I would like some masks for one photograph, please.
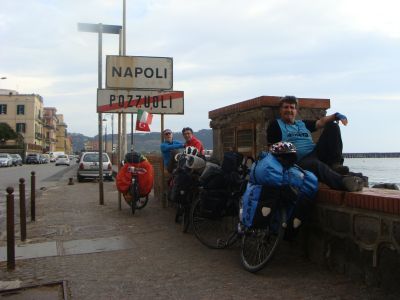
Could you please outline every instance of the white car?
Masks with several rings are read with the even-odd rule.
[[[86,152],[82,154],[82,155],[79,161],[79,165],[77,175],[78,182],[82,182],[84,178],[99,178],[99,152]],[[108,155],[104,152],[102,157],[103,161],[103,177],[109,180],[112,180],[112,165]]]
[[[13,165],[12,156],[11,158],[10,154],[6,153],[0,153],[0,167],[10,167]]]
[[[56,166],[61,165],[65,165],[70,166],[70,161],[67,155],[60,155],[56,157],[55,164]]]

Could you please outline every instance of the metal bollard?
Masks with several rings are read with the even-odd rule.
[[[19,184],[20,204],[20,227],[21,237],[21,241],[25,241],[26,239],[26,209],[25,186],[25,180],[24,178],[20,178],[19,180],[20,184]]]
[[[31,173],[31,221],[35,221],[35,173],[33,170]]]
[[[14,222],[14,196],[13,194],[14,190],[11,186],[6,189],[7,193],[7,269],[10,270],[15,269],[15,243]]]

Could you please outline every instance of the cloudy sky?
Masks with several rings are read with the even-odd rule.
[[[185,91],[185,115],[165,116],[165,126],[177,131],[184,126],[190,126],[195,130],[209,128],[208,111],[237,102],[264,95],[278,96],[287,95],[332,99],[329,113],[340,112],[349,117],[349,125],[342,130],[345,152],[400,151],[399,127],[400,95],[400,2],[395,0],[319,0],[127,0],[127,55],[174,57],[174,89]],[[94,136],[97,131],[96,98],[97,80],[97,34],[77,32],[77,22],[122,25],[122,0],[0,0],[0,77],[8,77],[0,82],[0,89],[12,89],[24,93],[36,93],[44,97],[44,106],[54,106],[63,114],[69,131]],[[104,34],[103,39],[103,55],[118,55],[118,35]],[[151,130],[160,131],[160,117],[155,115]]]

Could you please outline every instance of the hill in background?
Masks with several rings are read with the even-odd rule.
[[[145,152],[160,152],[160,132],[152,132],[148,133],[133,133],[133,142],[136,151]],[[73,147],[73,152],[80,152],[84,149],[84,145],[87,141],[92,140],[97,140],[97,135],[93,137],[89,137],[79,133],[69,133],[72,139]],[[213,144],[212,129],[203,129],[193,133],[197,138],[201,140],[206,150],[207,149],[213,149]],[[174,139],[184,142],[181,132],[174,132]],[[129,133],[127,136],[127,142],[129,146],[131,143],[131,136]],[[112,135],[107,133],[107,141],[112,141]],[[118,136],[114,133],[114,144],[117,144]]]

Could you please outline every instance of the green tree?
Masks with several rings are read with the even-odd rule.
[[[0,123],[0,142],[4,142],[11,139],[17,139],[18,135],[7,123]]]

